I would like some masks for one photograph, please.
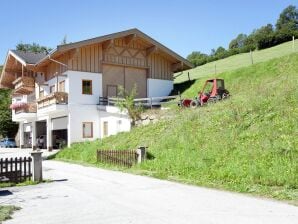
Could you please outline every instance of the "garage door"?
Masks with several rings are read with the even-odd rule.
[[[52,130],[58,130],[67,129],[68,121],[68,117],[61,117],[57,118],[53,118],[52,121]]]
[[[103,93],[104,97],[113,97],[117,91],[115,89],[118,85],[124,86],[124,67],[120,66],[104,65],[103,68]]]
[[[108,65],[104,65],[103,68],[103,93],[104,97],[112,97],[118,94],[118,86],[123,86],[127,91],[131,91],[134,85],[136,84],[137,90],[137,96],[135,96],[139,98],[146,97],[147,95],[147,86],[146,71],[145,69],[135,68],[120,66]]]
[[[127,91],[131,91],[133,88],[135,84],[136,86],[137,94],[137,98],[145,98],[147,95],[147,89],[146,74],[146,70],[144,69],[134,68],[126,67],[125,70],[125,88]]]

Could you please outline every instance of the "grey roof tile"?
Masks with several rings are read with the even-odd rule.
[[[22,59],[28,64],[34,64],[41,60],[43,58],[47,56],[47,54],[45,53],[38,53],[28,52],[16,50],[11,50],[11,52],[12,52],[18,56]]]

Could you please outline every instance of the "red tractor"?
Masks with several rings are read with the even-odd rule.
[[[180,104],[180,106],[186,107],[190,107],[194,108],[200,106],[202,106],[207,103],[214,102],[227,98],[230,95],[228,90],[226,89],[225,88],[223,79],[217,79],[216,78],[212,79],[206,80],[204,87],[203,87],[202,91],[198,92],[198,96],[194,99],[183,99]]]

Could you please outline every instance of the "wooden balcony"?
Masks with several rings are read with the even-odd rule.
[[[37,106],[35,102],[30,102],[32,103],[28,103],[24,104],[21,106],[14,109],[15,110],[15,114],[26,113],[36,113],[37,111]]]
[[[52,105],[57,104],[61,104],[63,105],[68,104],[68,93],[64,92],[55,92],[43,97],[37,100],[37,104],[38,108],[39,109]]]
[[[23,76],[25,77],[20,77],[16,79],[13,83],[13,84],[15,87],[14,94],[18,94],[27,95],[31,94],[35,89],[35,82],[34,78],[30,77]]]

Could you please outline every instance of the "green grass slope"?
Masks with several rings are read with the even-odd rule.
[[[172,109],[177,116],[147,126],[135,128],[129,133],[123,133],[100,140],[85,143],[75,144],[70,148],[61,151],[55,158],[103,166],[105,166],[96,162],[96,149],[133,149],[140,145],[145,145],[149,147],[149,151],[155,158],[132,168],[127,171],[198,185],[218,188],[241,192],[245,192],[298,202],[298,63],[298,53],[287,56],[219,75],[225,79],[227,88],[231,91],[232,97],[225,101],[194,110],[176,108]],[[201,88],[203,80],[197,80],[189,89],[185,91],[183,95],[193,97],[197,91]]]
[[[184,71],[183,74],[175,79],[175,83],[179,83],[189,79],[188,78],[187,74],[189,71],[191,79],[196,79],[207,76],[215,74],[215,64],[216,66],[217,75],[219,73],[230,71],[251,65],[251,60],[250,53],[244,53],[236,55],[223,59],[203,65],[187,71]],[[287,55],[293,53],[292,41],[275,46],[275,47],[253,52],[253,59],[254,63],[264,62],[269,60]],[[294,51],[298,53],[298,42],[296,39],[295,47]]]

